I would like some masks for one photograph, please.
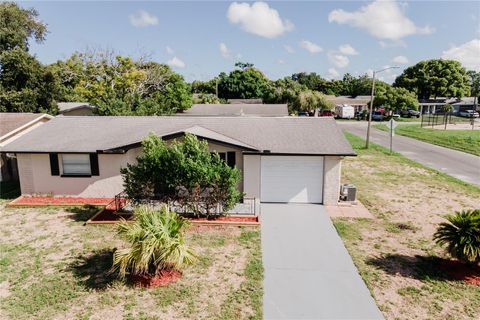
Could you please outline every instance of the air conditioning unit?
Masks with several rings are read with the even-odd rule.
[[[356,194],[357,190],[355,185],[351,184],[345,184],[341,186],[341,190],[340,199],[343,201],[347,201],[352,202],[356,201]]]

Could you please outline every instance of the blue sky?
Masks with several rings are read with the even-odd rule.
[[[360,74],[388,66],[396,65],[402,67],[382,74],[383,80],[391,82],[402,69],[423,59],[438,58],[451,58],[459,60],[469,69],[480,70],[480,2],[443,1],[387,2],[372,1],[248,2],[223,2],[184,1],[180,2],[19,2],[22,7],[34,7],[39,11],[40,19],[48,24],[49,33],[44,44],[31,44],[31,50],[43,63],[50,63],[90,47],[114,50],[119,53],[136,57],[146,53],[155,61],[169,64],[189,81],[208,79],[223,71],[230,71],[236,61],[252,62],[272,79],[303,71],[316,72],[327,78],[342,77],[344,73]]]

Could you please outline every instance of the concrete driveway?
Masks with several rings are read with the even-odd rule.
[[[400,153],[406,157],[427,166],[440,171],[469,183],[480,185],[480,157],[470,154],[442,147],[399,135],[395,135],[393,142],[393,150]],[[349,121],[347,122],[336,122],[341,128],[364,139],[366,136],[367,122]],[[389,148],[389,133],[373,128],[371,129],[371,142],[381,145],[385,147]]]
[[[327,214],[322,205],[297,204],[262,204],[261,223],[261,232],[263,263],[265,272],[264,281],[264,299],[263,306],[265,319],[384,319],[369,291],[359,274]]]

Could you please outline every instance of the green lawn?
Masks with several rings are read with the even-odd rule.
[[[479,208],[480,188],[421,165],[396,153],[390,154],[388,149],[372,144],[369,150],[364,149],[364,140],[346,132],[347,137],[358,154],[358,157],[347,157],[342,163],[342,183],[352,183],[357,186],[359,200],[367,207],[374,217],[373,219],[354,219],[340,218],[334,219],[334,223],[362,277],[371,291],[386,319],[480,319],[480,287],[453,280],[438,267],[450,259],[442,247],[435,244],[432,237],[439,223],[444,221],[443,215],[466,208]]]
[[[400,125],[395,128],[395,133],[400,135],[409,137],[437,145],[465,152],[480,156],[480,130],[443,130],[427,128],[421,128],[420,125],[415,125]],[[372,127],[385,131],[389,130],[385,124],[376,124]]]
[[[64,209],[54,208],[32,209],[2,209],[0,217],[0,319],[262,319],[262,290],[263,269],[261,261],[259,230],[245,228],[205,229],[191,228],[187,234],[187,239],[199,257],[198,263],[184,270],[182,279],[166,287],[147,289],[134,288],[109,272],[112,262],[112,252],[125,244],[116,234],[114,225],[95,226],[82,224],[97,210],[91,207]]]

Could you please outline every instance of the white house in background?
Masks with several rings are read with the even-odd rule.
[[[202,117],[190,116],[150,117],[57,117],[36,130],[29,133],[5,146],[6,151],[17,155],[22,194],[47,194],[83,197],[112,197],[123,191],[120,168],[136,161],[136,157],[142,153],[141,141],[150,133],[154,133],[166,140],[171,140],[189,133],[207,141],[211,151],[219,153],[229,166],[236,166],[242,173],[242,182],[238,187],[245,197],[260,202],[286,202],[335,204],[339,201],[341,162],[343,157],[356,155],[333,118],[293,117]]]
[[[58,105],[59,113],[60,115],[69,116],[91,116],[94,114],[93,112],[96,107],[89,104],[90,103],[84,102],[60,102],[56,104]]]
[[[53,117],[47,114],[31,113],[0,113],[0,151],[1,155],[0,170],[0,181],[13,180],[18,179],[16,159],[6,154],[2,150],[5,145],[11,142],[34,129],[53,118]]]

